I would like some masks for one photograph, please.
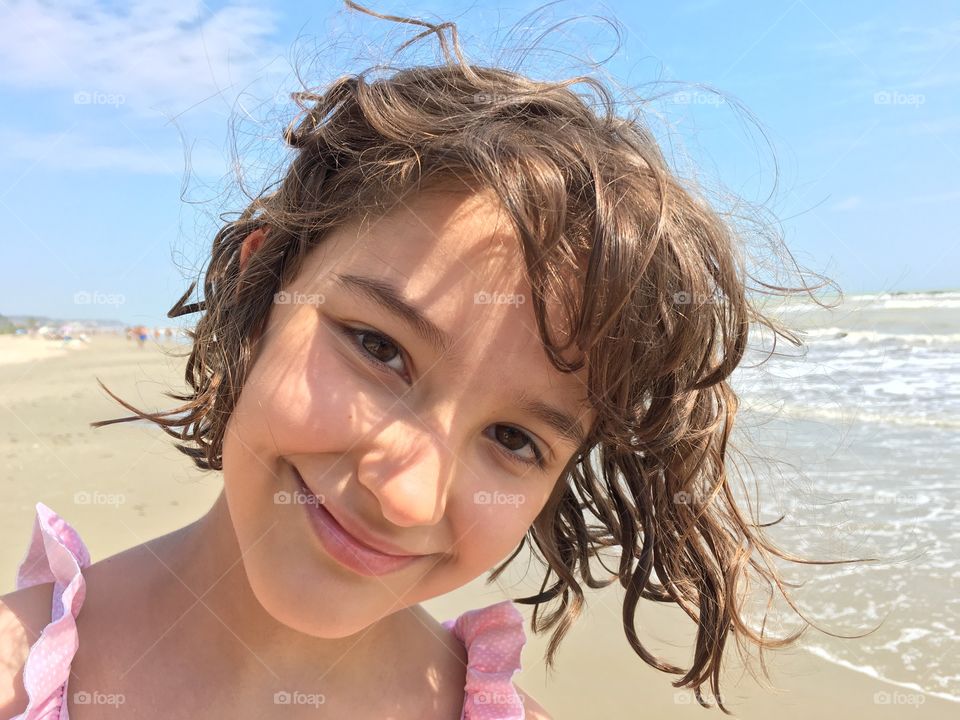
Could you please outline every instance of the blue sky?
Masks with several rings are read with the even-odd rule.
[[[581,17],[547,37],[521,68],[536,77],[557,78],[583,70],[566,53],[600,60],[617,51],[601,71],[641,95],[657,92],[654,129],[675,164],[754,202],[766,202],[799,263],[834,278],[847,293],[960,288],[960,244],[955,219],[960,190],[960,14],[950,3],[782,1],[774,2],[557,2],[506,38],[507,29],[541,3],[405,2],[372,5],[379,12],[454,20],[470,60],[491,63],[502,44],[528,44],[540,31],[567,18]],[[0,26],[7,28],[0,50],[0,210],[5,218],[0,269],[0,312],[168,324],[165,314],[203,261],[222,214],[242,209],[242,198],[230,184],[230,122],[235,129],[246,182],[256,191],[281,153],[278,136],[291,108],[287,93],[298,87],[292,70],[296,60],[315,86],[373,62],[415,32],[348,10],[339,2],[202,3],[183,0],[128,2],[0,0]],[[432,40],[401,56],[401,62],[436,61]],[[615,18],[623,30],[619,49],[612,27],[592,16]],[[722,92],[722,96],[675,83],[699,83]],[[761,132],[735,104],[759,121]]]

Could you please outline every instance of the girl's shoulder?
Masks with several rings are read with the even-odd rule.
[[[23,678],[28,654],[44,628],[50,622],[54,584],[50,582],[16,590],[0,597],[0,658],[4,659],[0,667],[0,717],[9,718],[18,714],[28,705],[28,699]]]
[[[18,568],[15,591],[0,598],[0,654],[5,660],[0,681],[0,714],[22,720],[43,717],[57,717],[65,695],[70,666],[78,646],[76,617],[84,601],[86,585],[80,569],[90,566],[89,552],[77,532],[55,512],[42,503],[37,503],[34,524],[28,548]]]

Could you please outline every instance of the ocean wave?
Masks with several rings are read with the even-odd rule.
[[[960,344],[960,333],[929,334],[907,333],[889,333],[870,330],[847,330],[836,327],[815,328],[798,331],[808,342],[816,343],[841,341],[845,344],[895,342],[913,346],[920,345],[933,345]]]
[[[911,427],[928,427],[952,429],[960,429],[960,418],[950,416],[944,417],[934,417],[919,415],[906,415],[901,412],[891,413],[866,411],[855,407],[848,407],[841,409],[800,405],[778,402],[776,408],[757,403],[747,406],[750,411],[773,415],[782,415],[799,419],[842,421],[844,423],[859,422],[886,424]]]
[[[951,309],[960,307],[960,291],[936,291],[931,292],[866,293],[862,294],[845,295],[842,302],[834,308],[855,308],[859,310],[905,309],[911,310],[932,309]],[[778,305],[771,302],[769,306],[764,305],[764,309],[777,313],[788,313],[808,311],[814,312],[824,310],[810,298],[800,300],[787,300]],[[838,298],[834,295],[818,297],[826,304],[833,306]]]
[[[878,309],[908,309],[912,310],[927,309],[951,309],[960,308],[960,299],[956,300],[940,300],[921,302],[917,301],[899,300],[895,300],[891,299],[877,304]]]
[[[885,644],[879,647],[893,652],[897,652],[900,645],[929,636],[934,631],[924,628],[903,628],[900,637]]]

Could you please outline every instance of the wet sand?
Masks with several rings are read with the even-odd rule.
[[[164,355],[152,340],[142,349],[124,338],[100,336],[81,348],[55,351],[58,344],[24,338],[0,337],[0,592],[12,591],[17,567],[26,549],[37,500],[53,508],[80,532],[95,561],[190,523],[207,509],[221,489],[220,474],[197,471],[187,458],[174,449],[171,438],[143,422],[93,429],[87,423],[127,414],[96,385],[97,376],[122,397],[148,409],[169,408],[173,402],[162,395],[163,390],[182,390],[182,359]],[[554,671],[548,675],[541,663],[549,636],[530,637],[523,653],[524,668],[515,679],[559,720],[602,717],[689,718],[721,717],[719,710],[700,709],[689,692],[671,687],[671,677],[647,667],[626,644],[620,621],[617,589],[588,594],[588,610],[561,646]],[[853,714],[873,718],[953,718],[959,705],[879,681],[796,650],[767,655],[779,692],[770,691],[738,672],[729,673],[723,695],[727,706],[741,718],[807,718],[848,720]],[[523,582],[519,575],[527,563],[520,557],[496,586],[486,586],[482,578],[449,595],[424,604],[439,620],[453,617],[468,609],[535,592],[536,577]],[[644,606],[640,618],[641,633],[656,651],[681,664],[690,654],[692,630],[684,615],[670,608]],[[187,346],[170,343],[161,346],[181,354]],[[519,606],[528,618],[531,609]]]

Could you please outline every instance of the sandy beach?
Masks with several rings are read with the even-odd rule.
[[[173,447],[170,437],[142,422],[92,429],[88,422],[126,415],[96,384],[97,376],[121,396],[144,408],[170,407],[172,402],[161,394],[166,390],[182,391],[182,358],[164,353],[185,353],[186,345],[149,343],[142,349],[121,337],[99,336],[75,350],[57,349],[58,343],[11,337],[0,337],[0,515],[0,594],[13,590],[16,569],[30,538],[35,503],[41,500],[78,529],[95,561],[187,524],[204,512],[220,491],[220,474],[199,472]],[[671,677],[647,667],[630,649],[622,633],[617,589],[588,594],[588,611],[562,644],[555,670],[548,675],[541,664],[548,637],[530,637],[523,655],[524,668],[516,680],[559,720],[602,717],[687,718],[721,717],[721,711],[700,709],[690,693],[670,686]],[[889,684],[799,651],[767,655],[778,691],[768,690],[738,673],[729,673],[724,698],[731,711],[741,718],[814,718],[826,720],[863,716],[870,718],[954,718],[959,705],[914,690]],[[455,592],[425,604],[438,619],[450,618],[467,609],[530,593],[538,583],[535,576],[524,581],[518,575],[527,564],[521,558],[497,586],[485,586],[482,578]],[[681,663],[690,655],[691,626],[677,610],[644,606],[640,629],[654,649]],[[530,608],[520,607],[529,619]]]
[[[84,349],[88,344],[75,338],[69,341],[49,340],[36,336],[0,336],[0,365],[28,363],[49,358],[61,356],[73,351]]]

